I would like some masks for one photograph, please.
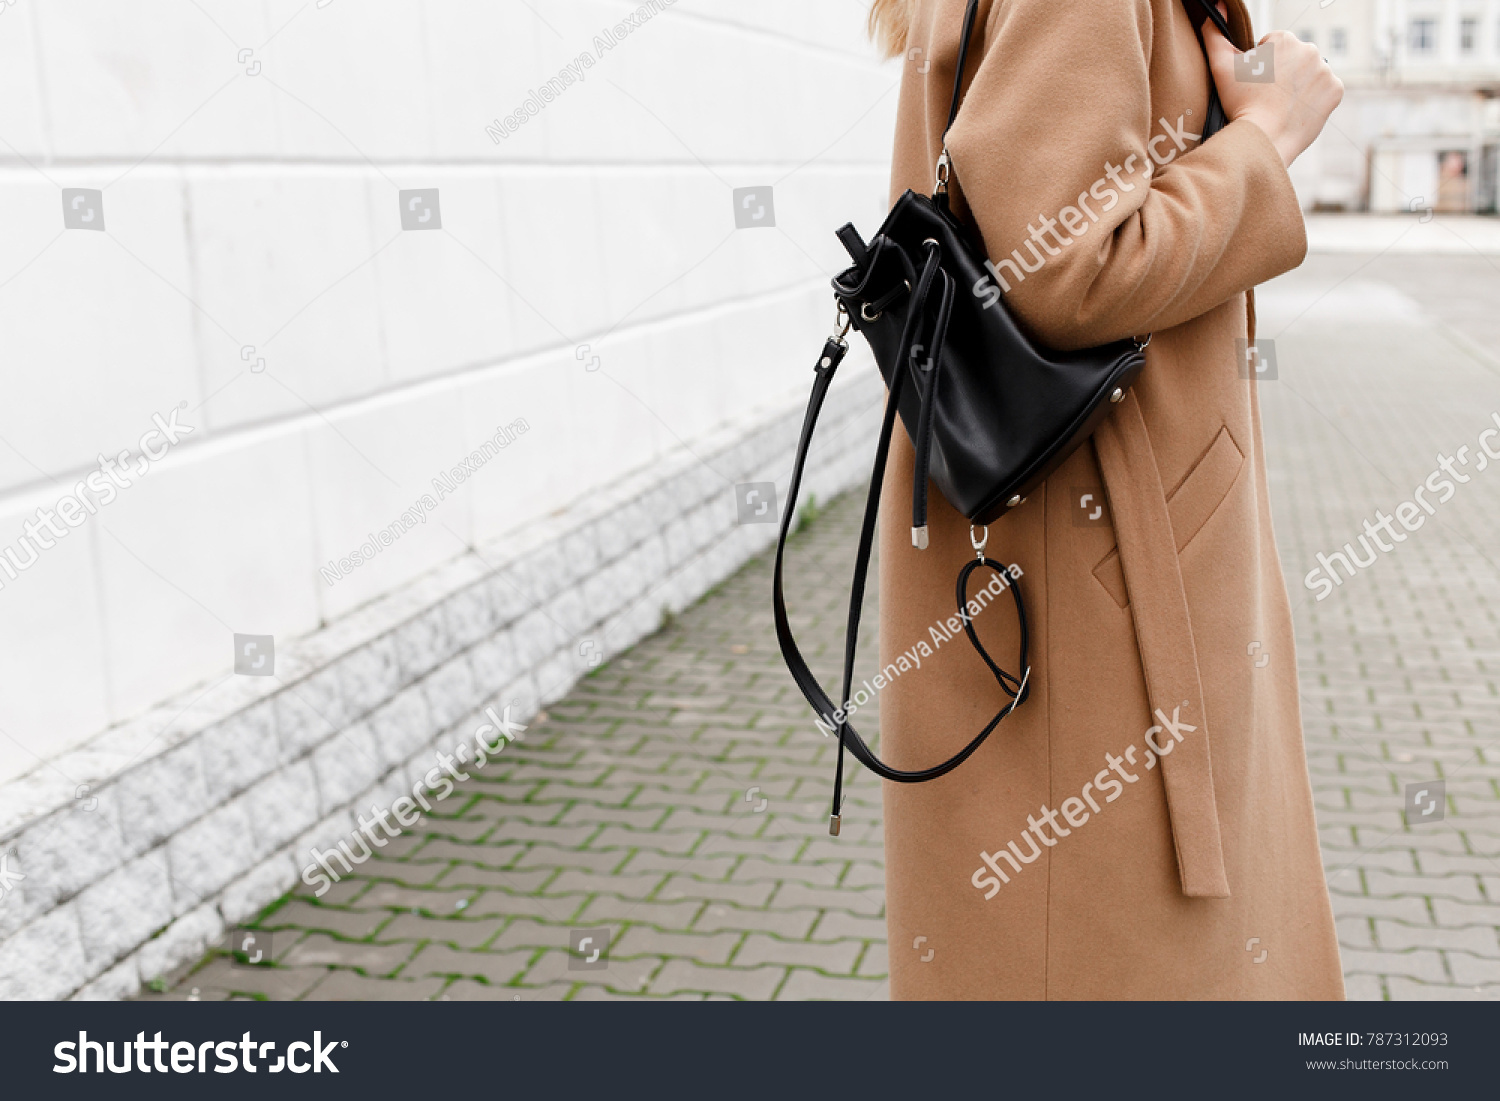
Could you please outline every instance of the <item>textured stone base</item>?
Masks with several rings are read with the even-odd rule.
[[[496,545],[482,547],[278,652],[276,677],[228,676],[195,690],[0,789],[0,847],[19,879],[0,901],[0,999],[121,998],[190,959],[293,886],[313,847],[329,849],[355,829],[355,813],[388,806],[433,766],[433,753],[470,740],[486,706],[506,707],[522,722],[562,695],[596,663],[655,631],[665,615],[689,606],[775,538],[775,525],[736,523],[736,483],[775,481],[781,506],[802,413],[801,399],[722,429],[673,461],[643,470]],[[867,476],[884,391],[867,358],[848,364],[825,409],[804,492],[826,498]]]

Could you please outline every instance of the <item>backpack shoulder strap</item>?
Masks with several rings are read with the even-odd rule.
[[[947,123],[944,129],[944,137],[951,128],[961,105],[963,94],[963,83],[969,49],[977,16],[979,0],[969,0],[965,16],[955,72],[953,93]]]

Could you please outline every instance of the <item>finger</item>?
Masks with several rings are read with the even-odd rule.
[[[1242,54],[1218,32],[1211,35],[1205,34],[1204,43],[1209,68],[1216,86],[1222,89],[1232,84],[1236,79],[1236,66]]]
[[[1241,53],[1218,29],[1207,22],[1204,27],[1204,46],[1211,63],[1215,65],[1221,65],[1232,64],[1232,59]]]

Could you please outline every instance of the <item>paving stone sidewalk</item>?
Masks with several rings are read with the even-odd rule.
[[[1325,859],[1350,999],[1500,999],[1500,515],[1500,465],[1480,455],[1481,438],[1500,402],[1500,258],[1481,256],[1380,256],[1316,256],[1261,295],[1261,335],[1275,339],[1280,378],[1260,383],[1275,522],[1297,628],[1304,723]],[[1435,513],[1394,547],[1320,601],[1303,583],[1306,573],[1348,542],[1366,559],[1358,538],[1379,511],[1391,517],[1445,458],[1463,475],[1446,500],[1437,480],[1425,492]],[[1407,789],[1428,795],[1408,815]]]
[[[251,946],[275,966],[257,966],[218,951],[173,983],[170,997],[304,999],[867,999],[887,996],[881,822],[878,781],[854,775],[838,842],[826,836],[832,750],[782,666],[769,615],[770,565],[762,556],[657,634],[588,676],[487,769],[459,787],[434,813],[321,896],[302,886],[259,917]],[[850,557],[863,503],[848,493],[792,540],[788,584],[793,621],[809,660],[831,684],[841,653]],[[586,960],[569,950],[573,929],[610,939],[602,969],[575,969]],[[874,620],[864,632],[861,677],[875,673]]]
[[[877,782],[856,768],[843,838],[825,837],[831,753],[781,666],[769,618],[769,561],[760,558],[660,633],[591,675],[495,767],[467,783],[434,815],[320,899],[299,890],[263,914],[256,925],[274,968],[237,967],[220,951],[171,981],[168,996],[338,999],[873,998],[886,997],[881,822]],[[1379,508],[1390,515],[1445,457],[1467,444],[1471,462],[1500,399],[1500,268],[1485,257],[1319,256],[1262,295],[1262,335],[1277,341],[1278,379],[1259,382],[1279,543],[1294,605],[1310,766],[1351,998],[1500,998],[1500,619],[1500,470],[1473,474],[1418,532],[1320,602],[1301,580],[1320,554],[1339,550]],[[791,586],[795,618],[820,675],[833,679],[861,496],[844,496],[795,540]],[[609,929],[607,970],[569,970],[570,930]],[[1407,784],[1426,789],[1433,816],[1406,817]],[[867,612],[863,660],[874,667],[873,621]]]

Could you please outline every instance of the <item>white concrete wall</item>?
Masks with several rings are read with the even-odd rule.
[[[659,627],[663,612],[681,612],[775,537],[775,521],[740,524],[726,485],[771,482],[782,500],[788,489],[787,457],[801,427],[801,399],[734,420],[684,451],[593,491],[574,505],[455,559],[318,632],[277,648],[275,677],[238,676],[188,690],[100,739],[0,787],[0,845],[6,877],[0,888],[0,999],[121,998],[201,955],[225,930],[263,909],[291,888],[316,856],[349,835],[366,809],[429,783],[436,752],[470,741],[491,708],[523,724],[605,657],[613,657]],[[824,500],[866,477],[885,400],[880,378],[858,352],[828,396],[803,490]]]
[[[851,217],[868,233],[883,217],[897,74],[863,40],[861,6],[770,0],[678,0],[602,53],[593,40],[636,8],[603,0],[334,0],[323,8],[307,0],[22,0],[0,8],[0,371],[0,543],[26,560],[24,525],[175,407],[195,432],[13,578],[0,572],[0,781],[26,773],[186,688],[231,677],[233,632],[300,637],[467,551],[511,536],[628,472],[667,460],[728,421],[801,391],[832,311],[826,281],[842,260],[831,230]],[[498,427],[523,417],[530,427],[412,532],[332,586],[318,572],[388,524]],[[485,131],[585,51],[596,59],[584,79],[498,144]],[[732,188],[774,184],[776,228],[735,230]],[[402,231],[397,192],[439,188],[442,230]],[[64,228],[62,188],[102,189],[104,232]]]

